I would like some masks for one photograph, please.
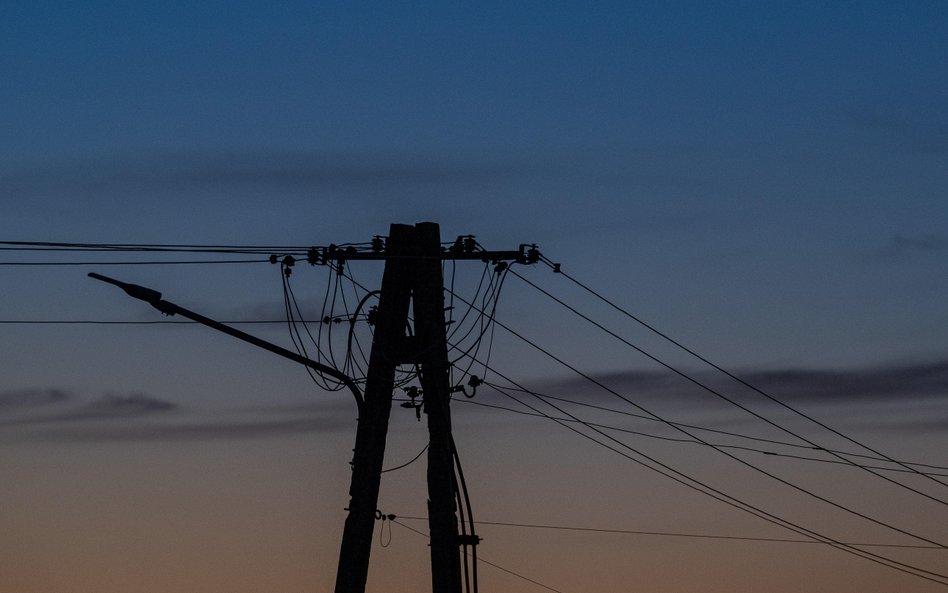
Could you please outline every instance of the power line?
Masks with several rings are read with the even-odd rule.
[[[853,464],[831,459],[825,459],[784,453],[738,445],[730,445],[717,443],[710,446],[759,453],[765,455],[804,461],[852,466]],[[635,430],[598,423],[583,421],[587,425],[618,432],[671,442],[706,446],[703,442],[697,440],[663,436]],[[470,399],[456,400],[456,401],[477,406],[500,410],[527,416],[550,419],[550,417],[541,414],[478,401]],[[874,469],[885,471],[900,472],[904,473],[908,470],[897,468],[889,468],[877,466],[870,466]],[[543,394],[534,393],[535,396],[542,400],[551,397]],[[488,382],[483,383],[489,387],[497,389],[498,385]],[[577,422],[569,418],[557,418],[566,422]],[[948,474],[932,474],[940,476],[948,477]],[[753,439],[754,437],[744,436],[744,438]]]
[[[410,465],[416,461],[428,450],[429,446],[430,445],[426,444],[423,449],[410,460],[397,466],[390,468],[381,470],[381,473],[385,473],[392,472],[397,470],[402,469]]]
[[[489,561],[479,556],[476,560],[509,574],[515,577],[555,593],[563,593],[563,592],[547,585]],[[399,521],[395,518],[390,521],[412,532],[429,539],[429,535]]]
[[[145,321],[121,320],[34,320],[0,320],[0,325],[196,325],[201,325],[194,321],[159,320]],[[286,320],[225,320],[220,322],[232,325],[265,324],[285,324]],[[318,323],[321,321],[315,321],[311,320],[307,323]]]
[[[628,450],[655,465],[651,465],[564,423],[553,417],[548,418],[554,422],[586,439],[631,461],[678,483],[737,509],[794,532],[819,541],[839,550],[900,572],[942,585],[948,586],[948,576],[905,563],[877,554],[851,546],[771,513],[741,500],[690,476],[612,437],[593,427],[588,428],[624,449]],[[491,369],[494,373],[527,394],[533,395],[533,393],[495,369]],[[506,393],[500,392],[521,405],[542,414],[540,410]],[[548,402],[543,402],[584,425],[583,421],[555,405]]]
[[[710,534],[658,531],[651,531],[557,525],[489,521],[477,520],[476,525],[482,525],[547,530],[567,531],[606,534],[633,535],[725,540],[778,543],[809,544],[825,545],[825,542],[808,539],[775,538]],[[874,543],[846,542],[846,545],[862,547],[878,547],[912,549],[945,550],[936,546]],[[425,517],[398,515],[398,519],[425,521]]]
[[[754,436],[718,429],[678,422],[667,421],[673,425],[737,438],[812,451],[825,451],[847,456],[876,461],[888,461],[887,458],[845,451]],[[658,423],[664,423],[659,419],[646,415],[570,399],[546,394],[535,394],[545,399],[553,400],[580,406]],[[939,470],[948,470],[948,467],[939,465],[902,460],[898,463]],[[878,467],[873,466],[873,469],[885,469],[889,471],[912,473],[917,473],[910,470]],[[852,464],[839,461],[834,462],[848,466]],[[944,474],[930,474],[940,476]]]
[[[553,421],[567,429],[631,461],[678,483],[733,507],[785,528],[799,534],[823,541],[830,546],[870,561],[929,581],[948,586],[948,575],[944,575],[850,546],[810,529],[804,527],[741,500],[690,476],[622,442],[594,427],[586,426],[594,432],[641,457],[654,465],[647,463],[590,436],[555,418],[549,417]],[[493,368],[495,374],[524,392],[533,395],[530,391]],[[521,405],[542,414],[541,411],[505,392],[505,395]],[[539,347],[497,320],[497,324],[535,347]],[[580,423],[584,422],[555,405],[548,402],[543,402]]]
[[[731,459],[786,486],[855,516],[889,529],[928,543],[946,547],[939,542],[908,531],[831,500],[801,486],[797,485],[774,474],[709,443],[680,426],[673,425],[663,418],[624,396],[545,349],[499,321],[495,323],[522,341],[593,384],[645,413],[654,417],[667,425],[691,438],[699,441]],[[684,377],[706,389],[712,389],[691,378],[663,362],[660,363]]]
[[[204,253],[270,253],[275,252],[304,254],[314,246],[256,245],[223,245],[201,244],[156,244],[48,242],[14,241],[0,241],[0,250],[13,251],[58,251],[71,252],[104,251],[173,252]],[[337,245],[337,247],[360,247],[368,243],[347,243]]]
[[[697,359],[758,394],[786,409],[804,418],[826,430],[862,448],[891,462],[898,464],[911,471],[915,471],[911,467],[904,465],[871,447],[852,438],[823,423],[760,389],[706,358],[627,311],[581,282],[561,270],[560,265],[541,255],[540,259],[553,270],[620,313],[676,346]],[[947,484],[927,475],[931,480],[943,486]],[[944,504],[948,504],[938,499],[933,499]],[[527,281],[530,285],[537,286]]]
[[[204,265],[231,264],[248,264],[269,263],[268,259],[243,259],[239,260],[165,260],[125,261],[42,261],[32,262],[16,261],[12,262],[8,261],[0,262],[0,266],[21,267],[85,266],[126,265]]]
[[[730,398],[630,342],[577,310],[552,294],[536,285],[514,271],[514,275],[564,307],[655,362],[704,390],[766,423],[817,448],[818,446],[815,442],[765,417]],[[908,535],[910,533],[848,508],[788,482],[729,454],[725,450],[721,453],[791,487],[815,497],[831,505],[881,525]],[[865,471],[888,482],[940,504],[948,506],[948,502],[876,472],[864,466],[860,466],[842,456],[831,453],[843,462],[860,467]],[[588,380],[644,412],[649,413],[644,408],[561,360],[553,357],[556,360]],[[892,459],[847,437],[846,439],[895,463]],[[685,428],[668,424],[677,430],[694,438]],[[944,483],[930,476],[924,476],[944,487]],[[924,475],[909,466],[901,465],[914,473]],[[797,412],[811,421],[817,422],[810,417]],[[784,407],[796,412],[793,408],[781,403]],[[924,538],[918,538],[931,543],[938,543]],[[546,355],[553,356],[541,348]],[[775,401],[779,401],[770,396],[766,396]],[[825,428],[832,430],[822,424],[817,423]],[[843,435],[834,430],[835,434]]]

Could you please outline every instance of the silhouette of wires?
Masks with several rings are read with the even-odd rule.
[[[775,428],[813,447],[825,450],[810,439],[788,428],[737,402],[731,398],[635,345],[599,323],[594,321],[552,294],[514,272],[515,276],[611,336],[677,375],[718,398]],[[868,467],[859,465],[843,456],[831,453],[843,462],[852,465],[899,487],[943,505],[948,505],[948,502],[879,473]],[[648,413],[644,408],[561,360],[557,359],[560,363],[589,381],[640,410]],[[945,487],[944,483],[931,476],[925,475],[910,466],[899,464],[904,468]],[[844,437],[849,441],[884,458],[888,461],[896,463],[893,459],[863,445],[848,437]],[[839,508],[838,504],[813,493],[808,494]],[[673,426],[677,430],[694,438],[683,426]],[[748,463],[730,455],[725,451],[720,452],[748,466]],[[845,436],[837,431],[830,429],[824,424],[818,423],[822,427],[829,429],[835,434]],[[811,421],[816,422],[809,416],[798,413]],[[782,403],[784,407],[796,412],[796,410]],[[898,531],[902,531],[890,525],[884,525]],[[777,402],[776,398],[768,395],[769,399]],[[784,482],[781,478],[771,475],[775,479]],[[545,354],[552,356],[549,352],[541,349]],[[877,520],[863,516],[869,520],[875,522]],[[786,484],[799,490],[797,486]],[[858,515],[862,514],[850,510]]]
[[[849,466],[854,465],[834,459],[827,459],[803,455],[796,455],[772,450],[732,444],[712,443],[710,446],[757,453],[769,456],[811,462]],[[663,441],[708,446],[704,443],[694,439],[666,436],[600,423],[588,422],[588,424],[605,430],[629,434]],[[457,402],[466,404],[509,412],[521,415],[549,419],[553,419],[544,415],[528,411],[470,399],[457,400]],[[669,423],[687,427],[697,430],[720,433],[739,438],[777,444],[784,446],[810,448],[796,444],[776,441],[725,431],[675,422]],[[534,391],[532,395],[544,401],[548,399],[567,402],[579,406],[586,406],[602,410],[607,410],[617,414],[622,414],[653,422],[661,422],[655,418],[601,407],[539,393]],[[903,473],[909,471],[898,467],[866,466],[876,470]],[[483,384],[496,390],[505,389],[501,385],[484,380]],[[948,477],[948,473],[924,472],[931,475]],[[576,422],[570,418],[556,418],[565,422]],[[927,464],[902,461],[911,465],[922,466]],[[836,451],[840,454],[848,456],[848,452]],[[947,470],[938,466],[927,466]]]
[[[541,255],[540,260],[549,266],[556,274],[560,275],[610,307],[698,360],[759,395],[800,417],[887,461],[900,465],[909,472],[921,475],[942,486],[948,485],[932,476],[923,474],[909,465],[905,465],[810,416],[739,377],[662,332],[621,307],[563,271],[560,265]],[[515,273],[523,281],[582,318],[593,324],[637,351],[642,353],[691,381],[695,381],[648,354],[535,284]],[[703,385],[698,384],[704,389],[755,416],[806,442],[811,445],[818,446],[804,438],[770,421]],[[874,473],[871,468],[864,467],[863,469],[879,477],[939,503],[948,505],[948,502],[934,497],[886,477]]]
[[[519,579],[555,593],[563,593],[563,592],[550,586],[503,567],[493,562],[480,557],[477,561],[511,575]],[[389,520],[393,523],[407,530],[426,538],[429,538],[429,535],[406,524],[399,521],[397,515],[395,518]]]
[[[450,317],[447,324],[453,325],[451,333],[447,336],[449,357],[453,354],[452,368],[465,358],[469,361],[468,365],[460,372],[464,375],[470,375],[473,367],[478,365],[486,371],[492,350],[494,326],[501,290],[510,267],[485,264],[473,296],[470,299],[470,303],[457,323]],[[449,301],[448,310],[453,314],[455,300],[454,296],[455,278],[452,272],[451,288],[446,291]],[[482,360],[477,357],[484,345],[485,354]]]
[[[497,390],[503,395],[520,405],[550,420],[575,434],[619,455],[625,459],[652,471],[686,487],[739,510],[798,534],[810,538],[847,553],[900,572],[948,587],[948,576],[849,545],[839,540],[779,516],[738,498],[693,477],[623,442],[550,402],[542,402],[598,436],[593,436],[523,401],[505,390]],[[521,392],[533,396],[533,392],[494,368],[492,372]],[[935,542],[936,547],[943,548]]]
[[[818,545],[825,545],[825,542],[807,539],[778,538],[678,532],[637,530],[610,528],[525,523],[521,522],[505,522],[477,520],[476,525],[506,527],[528,529],[579,532],[597,534],[649,536],[719,540]],[[922,545],[853,542],[845,542],[848,546],[908,549],[944,550],[936,546]],[[407,520],[428,521],[426,517],[398,515],[400,520]]]
[[[611,436],[601,429],[590,425],[547,400],[547,405],[619,447],[608,444],[553,417],[548,419],[630,460],[662,475],[732,506],[803,535],[817,539],[846,552],[909,574],[948,586],[948,576],[846,545],[837,540],[773,514],[693,478]],[[915,534],[873,518],[835,502],[778,477],[719,448],[718,451],[753,470],[769,476],[785,485],[856,516],[927,543],[943,547],[939,542]],[[667,424],[665,420],[629,400],[536,344],[501,322],[495,320],[496,324],[524,342],[604,389]],[[510,384],[532,395],[534,393],[492,368],[492,372]],[[505,392],[507,397],[535,412],[545,415],[542,411]],[[695,440],[704,441],[679,427],[674,427]],[[633,457],[620,449],[630,450],[641,458]],[[462,297],[456,295],[457,299],[468,304]]]

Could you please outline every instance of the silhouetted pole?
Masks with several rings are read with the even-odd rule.
[[[460,593],[461,587],[460,551],[455,501],[453,443],[451,435],[449,367],[447,348],[439,225],[432,223],[421,223],[415,226],[418,250],[421,257],[417,260],[414,301],[414,324],[419,356],[420,370],[429,435],[427,478],[432,588],[433,593]]]
[[[428,469],[429,519],[432,585],[433,593],[461,593],[460,550],[456,512],[449,399],[450,389],[444,309],[443,281],[441,269],[443,258],[438,224],[420,223],[414,226],[392,225],[386,249],[386,258],[363,404],[357,429],[349,507],[340,554],[335,593],[364,593],[373,536],[385,442],[398,363],[418,365],[429,429]],[[413,303],[413,336],[406,335],[409,303]]]
[[[427,478],[432,584],[433,593],[461,593],[461,563],[456,500],[453,442],[449,404],[451,391],[444,310],[442,263],[445,259],[493,262],[498,270],[509,261],[528,265],[540,260],[536,246],[521,244],[518,251],[483,251],[471,237],[459,237],[451,248],[441,249],[439,225],[421,222],[415,226],[392,224],[388,240],[370,253],[352,248],[340,250],[334,246],[311,250],[310,263],[344,265],[345,260],[385,260],[364,395],[353,380],[337,370],[163,300],[160,292],[90,272],[90,277],[121,287],[128,295],[147,302],[165,314],[183,316],[300,363],[341,381],[351,390],[360,407],[352,465],[349,506],[341,546],[335,593],[364,593],[372,544],[386,439],[397,368],[400,364],[418,365],[425,413],[428,417],[429,442]],[[407,336],[409,306],[414,303],[414,332]]]
[[[415,260],[398,256],[411,255],[414,250],[413,228],[406,225],[391,225],[387,248],[388,254],[395,257],[386,260],[376,318],[363,404],[358,421],[353,460],[349,505],[340,552],[335,593],[364,593],[372,544],[386,437],[394,388],[394,378],[405,336]]]

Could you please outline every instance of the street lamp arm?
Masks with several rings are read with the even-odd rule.
[[[199,314],[162,299],[162,294],[155,290],[138,285],[126,283],[112,278],[95,273],[89,273],[89,277],[117,286],[134,298],[145,301],[166,315],[172,316],[176,314],[256,346],[293,361],[304,365],[341,382],[350,390],[355,398],[360,412],[363,404],[363,397],[360,389],[352,379],[338,370],[305,357],[252,335]]]

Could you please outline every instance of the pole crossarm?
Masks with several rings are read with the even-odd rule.
[[[453,260],[470,260],[495,263],[504,262],[513,262],[521,264],[531,264],[539,262],[540,254],[535,244],[521,244],[517,250],[484,250],[470,235],[460,237],[450,246],[441,246],[439,250],[429,250],[424,253],[409,254],[389,251],[389,241],[377,236],[372,242],[370,247],[358,247],[354,246],[340,247],[333,244],[326,247],[315,247],[308,249],[307,262],[313,265],[326,265],[332,263],[342,263],[346,261],[365,260],[418,259]],[[272,254],[270,263],[276,263],[278,257]]]

